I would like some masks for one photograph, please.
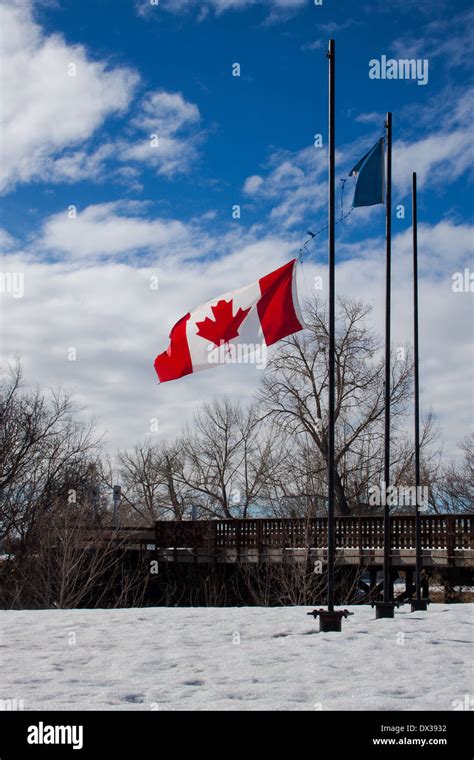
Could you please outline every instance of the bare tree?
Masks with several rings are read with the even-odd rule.
[[[41,514],[48,511],[52,502],[58,495],[58,489],[62,489],[65,500],[77,497],[78,492],[84,494],[92,488],[95,476],[99,442],[94,436],[94,421],[84,419],[70,395],[60,390],[53,390],[48,394],[23,386],[21,365],[18,361],[15,366],[9,368],[0,379],[0,393],[2,400],[2,463],[0,497],[0,539],[12,535],[24,543]]]
[[[196,413],[192,433],[188,430],[183,437],[183,468],[180,476],[183,483],[189,487],[192,499],[203,515],[228,518],[237,517],[247,517],[252,506],[256,504],[262,492],[268,470],[272,445],[271,435],[259,428],[255,409],[251,406],[245,409],[227,399],[206,404]]]
[[[27,552],[11,551],[0,565],[0,606],[4,608],[41,608],[114,607],[140,605],[143,601],[149,577],[145,563],[129,562],[128,539],[117,530],[100,530],[100,526],[92,526],[85,521],[83,505],[70,504],[65,506],[62,500],[53,505],[48,513],[41,513],[30,532]]]
[[[440,467],[437,476],[433,481],[431,492],[431,501],[434,511],[443,513],[448,512],[465,513],[472,513],[474,505],[474,434],[470,432],[459,445],[462,455],[462,460],[458,463],[451,462]]]
[[[259,435],[267,441],[261,468],[261,485],[258,496],[258,514],[277,517],[309,517],[324,512],[326,501],[326,495],[322,485],[321,475],[324,465],[322,458],[314,449],[314,445],[305,434],[294,435],[280,425],[269,415],[258,420],[257,427]]]
[[[168,519],[183,520],[189,508],[188,489],[180,480],[183,453],[181,444],[179,440],[170,445],[160,446],[147,441],[138,445],[131,451],[120,452],[118,456],[119,477],[122,487],[122,502],[127,514],[133,519],[134,515],[147,523],[157,519]],[[106,480],[111,487],[110,476]],[[125,517],[122,511],[122,522]]]
[[[384,366],[380,341],[368,324],[371,308],[357,301],[340,299],[338,309],[336,348],[336,468],[335,483],[337,507],[340,514],[350,514],[357,506],[366,492],[368,482],[382,477],[383,463]],[[326,403],[328,383],[328,335],[326,311],[317,301],[308,305],[307,330],[285,340],[270,362],[263,380],[259,398],[263,414],[269,415],[289,437],[297,441],[297,448],[304,454],[316,493],[326,493],[326,465],[328,453],[328,420]],[[391,408],[392,434],[396,437],[402,427],[412,386],[412,364],[410,353],[406,350],[403,360],[393,359],[391,371]],[[394,449],[394,462],[398,459]]]

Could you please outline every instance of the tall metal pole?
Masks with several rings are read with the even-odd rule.
[[[413,245],[413,295],[414,317],[414,423],[415,445],[415,476],[416,498],[415,534],[416,559],[415,572],[416,600],[412,600],[412,611],[427,610],[427,600],[422,599],[422,587],[421,583],[422,563],[421,532],[421,522],[419,498],[420,476],[420,417],[419,394],[419,347],[418,324],[418,248],[417,225],[417,174],[413,171],[412,180],[412,223]]]
[[[377,618],[386,617],[394,617],[394,610],[390,561],[391,555],[391,538],[390,509],[387,503],[387,490],[390,484],[390,406],[391,384],[391,281],[391,242],[392,188],[392,114],[388,111],[385,124],[386,130],[387,156],[386,161],[386,282],[385,305],[385,367],[384,390],[384,408],[385,412],[384,425],[384,539],[383,574],[383,601],[375,604]]]
[[[348,617],[348,610],[340,611],[334,609],[335,597],[335,439],[335,65],[336,57],[334,40],[330,40],[327,55],[329,62],[329,89],[328,172],[329,176],[328,189],[328,228],[329,312],[328,389],[328,459],[327,463],[328,479],[328,507],[327,530],[328,537],[327,592],[327,610],[321,609],[306,613],[320,618],[320,631],[341,631],[342,617]]]
[[[412,221],[413,243],[413,272],[414,282],[413,286],[414,308],[414,416],[415,438],[415,474],[416,496],[416,527],[415,531],[416,553],[416,593],[417,599],[421,599],[421,530],[418,497],[418,491],[420,484],[420,437],[419,414],[419,354],[418,331],[418,260],[417,221],[417,176],[415,171],[412,176]]]
[[[334,524],[335,510],[334,498],[335,472],[335,41],[330,39],[328,52],[329,66],[329,127],[328,160],[329,186],[328,209],[328,259],[329,281],[329,330],[328,373],[328,391],[329,395],[328,404],[328,611],[334,611],[335,588],[334,568],[335,562],[335,528]]]
[[[385,490],[390,484],[390,409],[391,375],[390,351],[391,345],[391,210],[392,200],[391,196],[392,172],[392,114],[388,112],[386,118],[387,150],[386,199],[386,285],[385,308],[385,392],[384,449],[384,478]],[[384,602],[392,602],[390,563],[390,509],[385,498],[384,513]]]

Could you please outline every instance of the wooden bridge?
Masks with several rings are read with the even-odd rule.
[[[190,521],[157,521],[151,528],[120,528],[118,532],[127,534],[127,544],[141,552],[153,552],[157,559],[167,563],[295,563],[327,561],[327,518],[318,517],[309,519],[271,518]],[[421,516],[422,561],[425,568],[447,567],[472,570],[474,562],[474,515],[467,514]],[[375,516],[337,517],[335,526],[336,558],[338,564],[371,567],[381,566],[383,561],[383,517]],[[393,567],[400,570],[415,565],[415,517],[411,515],[395,515],[390,518],[391,530],[390,552]]]

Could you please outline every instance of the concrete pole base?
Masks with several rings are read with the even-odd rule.
[[[395,605],[394,602],[376,602],[374,606],[376,611],[376,619],[387,618],[394,618]]]
[[[319,617],[320,625],[320,632],[341,632],[342,628],[342,618],[346,617],[350,614],[347,610],[339,611],[331,611],[322,609],[318,609],[306,614],[314,616],[314,618]]]
[[[426,611],[429,603],[429,599],[412,599],[411,602],[411,612],[422,611]]]

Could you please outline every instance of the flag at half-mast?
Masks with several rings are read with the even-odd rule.
[[[251,284],[217,297],[195,308],[179,320],[171,330],[169,348],[156,357],[154,364],[160,382],[170,381],[226,362],[226,352],[239,348],[239,355],[253,353],[263,346],[270,346],[279,340],[303,329],[304,323],[298,301],[296,286],[296,258]]]
[[[357,180],[352,207],[359,207],[375,205],[384,203],[385,181],[384,144],[384,139],[382,136],[377,142],[357,163],[352,169],[348,177],[357,176]]]

